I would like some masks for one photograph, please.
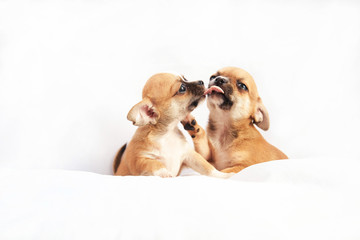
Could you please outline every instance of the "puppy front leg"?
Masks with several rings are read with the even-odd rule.
[[[198,124],[194,117],[190,114],[185,118],[185,119],[181,121],[182,125],[183,125],[185,130],[189,133],[192,138],[194,145],[196,153],[197,152],[204,158],[208,161],[211,161],[211,154],[210,145],[205,130],[199,125]]]
[[[222,171],[221,169],[221,172],[226,173],[237,173],[244,169],[245,168],[247,167],[243,165],[237,165],[232,167],[231,167],[223,169]]]
[[[191,151],[189,155],[185,160],[184,163],[189,167],[203,175],[215,177],[224,178],[228,178],[234,175],[232,174],[234,173],[224,173],[219,171],[198,153],[194,151]]]
[[[174,177],[166,168],[163,163],[162,163],[157,160],[152,159],[148,158],[141,158],[136,161],[136,165],[135,169],[137,170],[137,174],[135,175],[146,175],[144,176],[150,175],[164,177],[162,178],[169,177]]]

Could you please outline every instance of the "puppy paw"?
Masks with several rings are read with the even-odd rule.
[[[158,170],[153,173],[154,176],[158,176],[163,178],[167,178],[174,177],[166,168],[162,168]]]
[[[181,123],[186,131],[189,133],[192,138],[194,138],[199,134],[202,129],[201,128],[197,123],[197,122],[194,117],[190,114],[188,114],[185,119],[182,120]]]

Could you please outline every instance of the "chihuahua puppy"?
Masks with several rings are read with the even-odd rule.
[[[190,146],[182,133],[177,126],[179,122],[183,119],[192,111],[205,99],[204,93],[205,89],[203,81],[189,82],[183,77],[168,73],[159,73],[151,77],[146,83],[143,89],[142,96],[142,100],[133,107],[129,112],[127,116],[128,120],[132,121],[134,125],[139,126],[130,142],[121,148],[114,160],[113,169],[115,175],[151,175],[163,177],[173,177],[178,175],[182,166],[185,165],[204,175],[225,178],[232,175],[218,171]]]
[[[209,87],[205,93],[208,97],[207,101],[207,105],[210,111],[209,119],[207,129],[207,133],[197,124],[195,119],[189,114],[182,122],[182,123],[193,139],[195,150],[211,163],[218,169],[227,173],[232,172],[236,173],[251,165],[272,160],[283,159],[287,159],[287,156],[278,149],[267,142],[258,131],[254,125],[265,131],[269,129],[269,115],[259,95],[254,81],[251,75],[242,69],[234,67],[227,67],[221,69],[210,77]]]

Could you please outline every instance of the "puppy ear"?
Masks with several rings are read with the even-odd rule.
[[[265,131],[269,129],[270,122],[269,117],[268,111],[267,110],[263,104],[261,100],[259,100],[259,101],[255,108],[255,112],[253,118],[253,122],[260,128]]]
[[[138,126],[143,126],[149,124],[156,124],[159,118],[159,113],[148,98],[146,98],[132,107],[127,116],[127,119],[133,122],[133,125]]]

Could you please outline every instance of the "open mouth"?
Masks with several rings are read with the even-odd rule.
[[[220,87],[216,86],[211,86],[211,87],[207,89],[204,93],[204,95],[210,95],[214,93],[219,93],[224,94],[224,92]]]
[[[228,110],[232,107],[233,103],[233,102],[231,99],[230,94],[232,93],[232,89],[228,87],[225,88],[225,91],[221,88],[219,86],[213,85],[214,86],[210,86],[204,93],[204,97],[206,95],[209,97],[216,96],[216,100],[218,96],[221,101],[219,102],[217,101],[218,104],[220,108],[224,110]],[[226,94],[225,92],[226,90]]]
[[[205,98],[205,95],[202,96],[198,98],[192,102],[191,103],[188,107],[188,110],[191,111],[192,111],[198,106],[199,102]]]

